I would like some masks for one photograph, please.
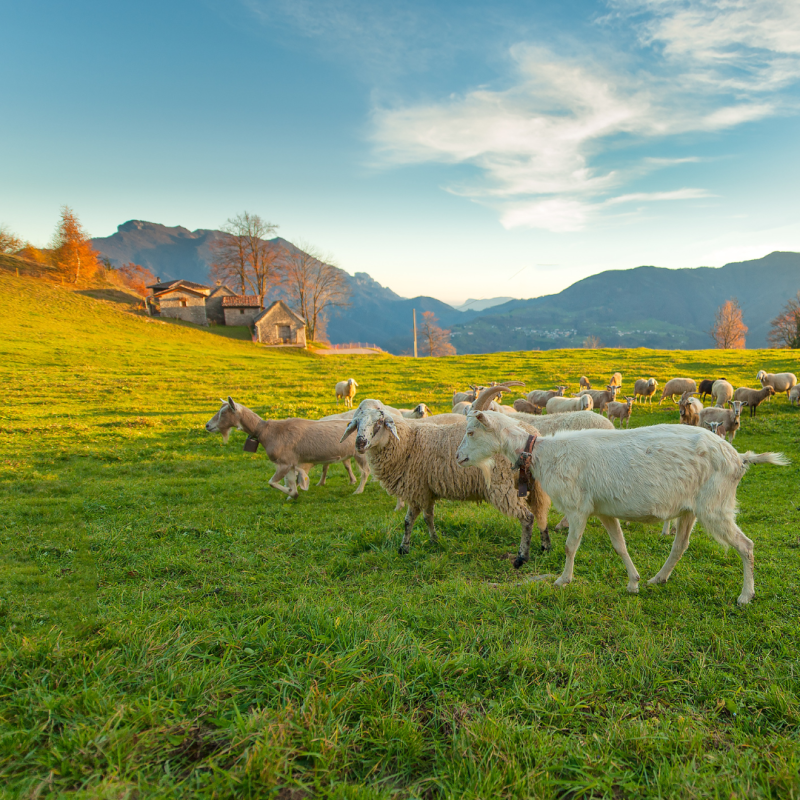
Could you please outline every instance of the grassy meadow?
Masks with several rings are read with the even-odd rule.
[[[242,453],[243,434],[234,432],[227,447],[202,428],[228,394],[266,417],[316,417],[335,410],[335,380],[355,376],[361,398],[449,410],[449,396],[469,383],[514,378],[535,389],[587,375],[597,383],[618,369],[628,392],[637,377],[725,377],[735,385],[756,385],[757,369],[800,371],[797,353],[773,351],[568,350],[422,359],[268,351],[231,336],[137,316],[127,306],[2,273],[5,312],[0,327],[0,379],[5,390],[0,425],[0,797],[398,798],[800,798],[800,482],[800,411],[779,396],[741,424],[736,449],[784,451],[791,467],[753,466],[739,486],[740,526],[755,543],[756,599],[746,609],[735,606],[743,575],[738,554],[721,550],[700,528],[667,585],[647,587],[672,546],[655,525],[624,527],[630,553],[644,580],[639,596],[627,595],[625,570],[598,521],[591,520],[576,560],[575,583],[560,591],[548,580],[519,585],[520,576],[561,572],[564,533],[553,534],[554,547],[515,573],[507,556],[518,546],[519,526],[490,507],[443,502],[436,505],[440,544],[431,546],[420,517],[409,556],[397,556],[403,518],[377,483],[355,498],[341,466],[332,466],[327,487],[313,486],[294,503],[266,485],[272,469],[265,456]],[[632,426],[678,421],[674,403],[635,408]]]

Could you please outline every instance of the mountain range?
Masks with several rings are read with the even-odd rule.
[[[580,347],[588,336],[597,337],[603,347],[647,347],[669,349],[703,349],[713,345],[708,335],[716,309],[726,300],[736,296],[743,310],[744,322],[749,328],[747,347],[766,347],[770,322],[800,289],[800,253],[774,252],[760,259],[729,264],[719,268],[664,269],[652,266],[606,271],[581,280],[559,293],[526,300],[503,298],[467,302],[457,309],[432,297],[403,298],[365,273],[344,274],[351,290],[350,305],[332,313],[327,332],[332,342],[370,341],[395,354],[412,350],[412,309],[416,309],[418,322],[423,311],[433,311],[442,326],[452,330],[452,341],[459,353]],[[215,230],[195,230],[135,220],[121,224],[113,236],[93,239],[95,248],[116,266],[131,261],[147,267],[162,280],[183,278],[207,284],[211,259],[210,243],[225,234]],[[295,247],[279,237],[271,241],[287,247]]]

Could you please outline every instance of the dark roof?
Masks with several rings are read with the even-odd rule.
[[[176,290],[180,288],[184,288],[194,292],[204,294],[211,291],[211,287],[205,285],[182,279],[158,283],[145,287],[153,290],[155,294],[171,290]]]
[[[241,307],[250,307],[261,308],[261,297],[254,295],[235,295],[233,296],[227,296],[222,298],[222,308]]]
[[[276,300],[267,308],[254,318],[253,323],[255,324],[269,314],[275,307],[279,305],[283,307],[283,309],[296,319],[300,324],[304,325],[306,324],[306,320],[293,311],[281,300]]]

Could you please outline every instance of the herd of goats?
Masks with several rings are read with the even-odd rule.
[[[636,380],[633,394],[617,402],[623,376],[616,372],[603,390],[595,390],[584,376],[578,394],[564,398],[565,386],[530,392],[511,406],[501,404],[502,396],[523,383],[511,381],[454,393],[452,413],[432,414],[425,404],[402,410],[369,398],[352,408],[358,384],[352,379],[337,383],[335,392],[349,410],[314,420],[299,418],[268,421],[229,397],[205,427],[208,432],[220,432],[226,444],[232,428],[248,434],[245,450],[253,452],[261,445],[277,469],[268,484],[293,499],[309,487],[309,471],[314,464],[324,467],[318,486],[325,485],[329,465],[342,463],[352,485],[357,482],[350,463],[354,458],[361,474],[355,494],[361,494],[370,475],[407,510],[400,554],[410,552],[412,527],[422,512],[432,542],[437,541],[433,508],[439,499],[489,503],[502,513],[521,522],[521,541],[514,565],[517,569],[529,560],[533,524],[538,526],[542,550],[551,549],[547,515],[552,502],[564,516],[555,529],[567,528],[565,568],[555,584],[563,587],[572,581],[575,555],[589,517],[598,517],[627,571],[629,592],[638,593],[640,576],[629,555],[619,520],[663,524],[664,534],[677,522],[670,556],[649,584],[665,583],[686,549],[696,520],[719,544],[732,546],[742,558],[744,577],[738,604],[750,603],[754,595],[753,543],[736,524],[736,489],[750,464],[788,465],[782,453],[738,453],[732,445],[745,406],[753,416],[761,402],[783,391],[793,405],[800,399],[798,383],[794,373],[772,374],[759,371],[760,390],[734,387],[726,380],[671,379],[664,385],[660,400],[679,397],[680,423],[628,428],[634,401],[651,402],[659,386],[655,378]],[[715,404],[706,408],[702,402],[710,394]]]

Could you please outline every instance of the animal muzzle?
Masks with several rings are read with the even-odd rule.
[[[355,446],[356,450],[360,453],[363,454],[366,450],[368,448],[369,442],[366,437],[360,435],[356,437]]]

